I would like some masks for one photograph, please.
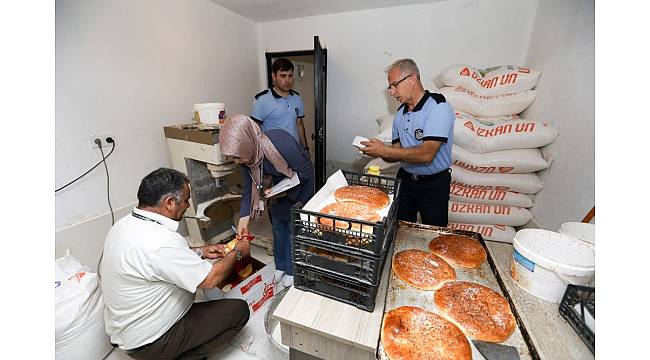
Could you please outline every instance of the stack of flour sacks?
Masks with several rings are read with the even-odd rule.
[[[536,94],[535,88],[541,72],[537,70],[510,65],[487,69],[479,69],[466,65],[455,65],[442,72],[437,81],[444,85],[440,90],[455,111],[454,140],[452,151],[452,181],[450,191],[449,228],[480,232],[485,239],[508,242],[512,242],[515,232],[514,227],[526,224],[533,216],[530,209],[533,205],[534,194],[542,190],[543,184],[536,172],[548,168],[551,162],[544,158],[539,148],[553,142],[558,135],[556,128],[536,119],[525,119],[518,116],[534,101]]]

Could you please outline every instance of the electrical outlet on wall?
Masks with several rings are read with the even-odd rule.
[[[111,147],[113,146],[113,144],[108,142],[108,138],[114,139],[112,140],[115,141],[115,136],[112,134],[103,134],[101,135],[90,135],[89,137],[89,141],[91,149],[95,149],[99,148],[99,145],[94,141],[98,138],[101,142],[101,144],[102,148]]]

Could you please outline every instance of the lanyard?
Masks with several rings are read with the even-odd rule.
[[[249,176],[250,176],[252,181],[256,186],[257,189],[260,194],[262,193],[263,185],[263,160],[262,163],[260,165],[260,182],[261,183],[257,184],[252,174],[252,170],[249,168]]]
[[[138,214],[134,212],[131,212],[132,216],[138,219],[147,221],[152,222],[154,222],[160,225],[164,225],[158,221],[142,215]]]

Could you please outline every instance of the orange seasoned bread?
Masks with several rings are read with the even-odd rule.
[[[475,339],[490,342],[503,342],[512,334],[516,326],[516,321],[512,313],[507,300],[502,296],[490,288],[475,283],[462,281],[454,281],[445,284],[434,293],[434,301],[441,314],[447,319],[455,324],[466,334]]]
[[[406,283],[416,288],[427,290],[433,290],[437,289],[445,283],[456,279],[456,274],[453,268],[441,258],[434,254],[425,251],[413,249],[397,252],[393,257],[392,268],[395,274]]]
[[[389,204],[390,200],[388,196],[385,192],[378,188],[368,186],[353,185],[342,187],[336,190],[334,194],[337,202],[350,201],[359,203],[367,206],[373,209],[381,209],[385,207]]]
[[[443,258],[452,265],[465,268],[475,268],[480,266],[487,258],[487,253],[481,244],[470,237],[461,235],[441,235],[431,240],[429,244],[429,248],[431,252]]]
[[[409,306],[403,306],[388,311],[384,316],[381,332],[381,341],[385,352],[391,360],[409,359],[422,360],[460,360],[471,359],[471,348],[466,337],[458,327],[436,314],[417,307]]]
[[[331,203],[318,211],[325,214],[361,220],[371,222],[377,222],[382,219],[376,211],[365,205],[349,201]],[[361,224],[357,223],[352,223],[351,227],[347,222],[337,220],[335,227],[346,229],[349,227],[355,231],[360,231]],[[319,223],[329,226],[332,226],[333,220],[326,218],[319,218]],[[368,226],[363,226],[363,231],[372,233],[372,227]]]

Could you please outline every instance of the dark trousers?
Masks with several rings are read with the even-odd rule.
[[[293,276],[293,266],[292,257],[290,221],[282,221],[275,217],[271,217],[273,236],[273,249],[275,266],[276,270],[284,271],[288,275]]]
[[[134,359],[154,359],[158,360],[173,359],[200,359],[205,357],[212,351],[231,340],[247,323],[249,316],[249,309],[246,301],[239,299],[224,299],[193,304],[188,312],[162,336],[151,343],[125,352]]]
[[[396,176],[401,179],[401,184],[397,219],[412,222],[417,222],[417,213],[419,212],[423,224],[448,227],[448,208],[450,185],[451,179],[450,170],[445,170],[436,174],[424,176],[414,176],[400,168]]]

